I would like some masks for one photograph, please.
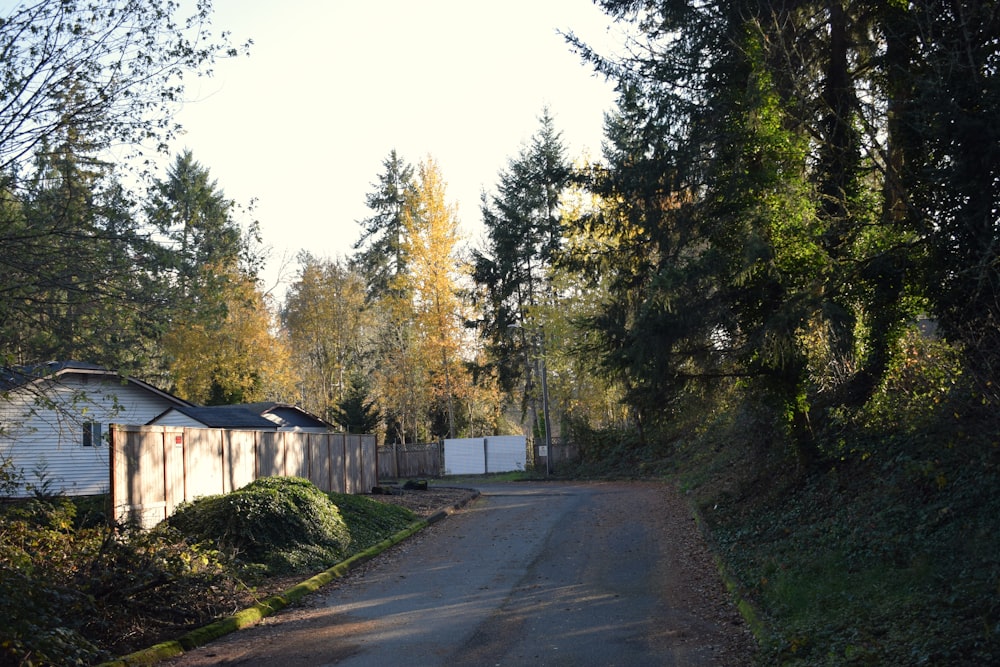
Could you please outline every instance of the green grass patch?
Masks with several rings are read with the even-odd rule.
[[[364,496],[333,493],[329,493],[328,496],[337,507],[350,535],[349,556],[367,549],[408,526],[418,518],[410,509],[387,503],[383,503]]]

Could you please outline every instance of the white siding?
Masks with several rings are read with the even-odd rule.
[[[41,476],[50,484],[49,489],[72,495],[107,493],[110,482],[108,435],[110,423],[144,424],[173,405],[169,400],[130,383],[124,384],[116,378],[68,372],[55,378],[10,392],[0,403],[0,456],[9,457],[23,473],[27,483],[38,485]],[[101,422],[102,440],[98,446],[84,448],[82,431],[84,422]]]
[[[174,409],[171,409],[153,422],[150,425],[167,426],[176,426],[192,428],[206,428],[205,424]]]

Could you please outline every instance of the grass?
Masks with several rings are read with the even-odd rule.
[[[389,536],[405,528],[417,519],[416,515],[406,508],[391,504],[378,502],[363,496],[333,493],[327,494],[338,508],[351,536],[351,541],[348,556],[353,555],[374,546]]]
[[[536,481],[545,479],[545,471],[514,471],[476,475],[457,475],[445,476],[437,480],[430,480],[429,484],[443,486],[460,486],[486,482],[503,482]]]

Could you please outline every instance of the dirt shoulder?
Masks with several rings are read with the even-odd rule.
[[[466,502],[477,493],[470,488],[450,487],[430,485],[427,490],[408,490],[400,489],[396,492],[386,495],[370,495],[371,499],[408,508],[421,518],[426,518],[443,509],[449,508]]]

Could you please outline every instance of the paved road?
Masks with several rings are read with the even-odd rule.
[[[436,666],[495,665],[726,665],[719,651],[735,629],[716,625],[703,613],[692,613],[692,585],[682,551],[665,531],[663,489],[655,484],[611,483],[519,483],[480,486],[481,498],[382,557],[346,584],[317,594],[302,608],[271,618],[262,626],[243,631],[170,662],[178,666],[225,665],[298,667],[336,664],[354,667],[396,665]]]

